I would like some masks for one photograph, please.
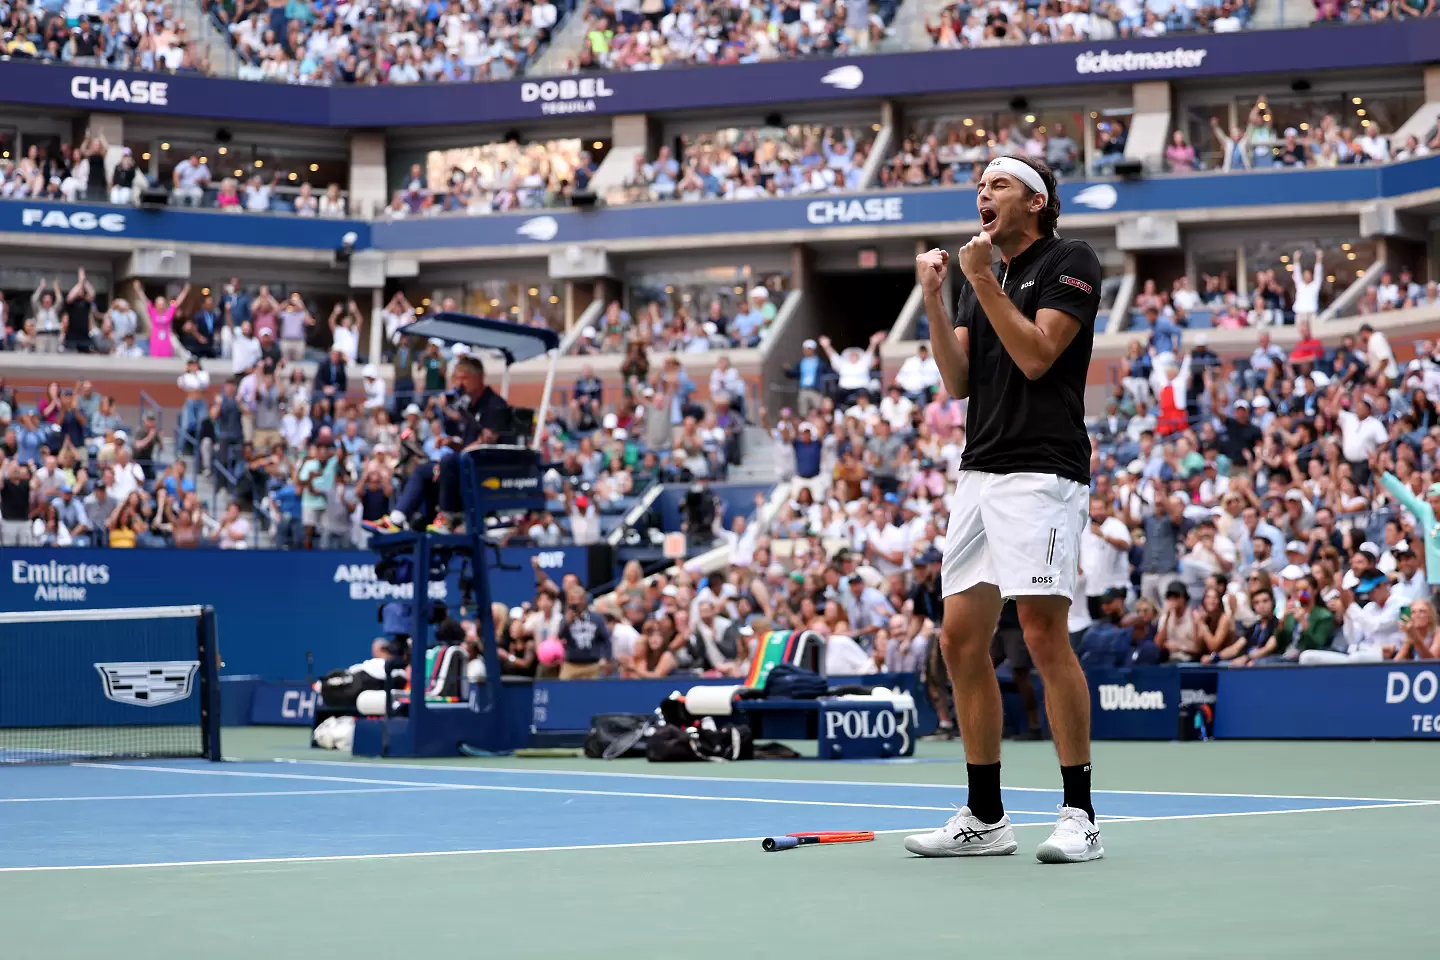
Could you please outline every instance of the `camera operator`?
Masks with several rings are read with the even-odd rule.
[[[394,512],[385,521],[372,525],[375,532],[388,533],[401,529],[434,498],[438,501],[439,514],[430,528],[437,532],[448,532],[456,526],[462,508],[458,454],[476,445],[496,443],[510,429],[512,414],[510,405],[486,384],[484,367],[479,359],[466,355],[456,363],[454,374],[455,386],[444,395],[443,412],[445,435],[437,442],[447,450],[436,462],[417,466],[406,482]]]

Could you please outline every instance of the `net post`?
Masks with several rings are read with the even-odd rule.
[[[197,618],[197,648],[200,667],[200,708],[205,757],[214,763],[222,761],[221,742],[221,710],[218,668],[219,664],[218,635],[214,608],[206,605]]]

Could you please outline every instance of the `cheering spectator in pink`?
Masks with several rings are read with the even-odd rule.
[[[149,356],[168,358],[174,356],[174,348],[172,336],[172,325],[177,306],[187,298],[191,288],[188,282],[182,289],[176,300],[170,301],[162,294],[151,301],[147,298],[141,284],[138,280],[134,282],[136,294],[136,302],[147,306],[150,322],[150,333]]]
[[[1172,143],[1166,148],[1165,155],[1170,172],[1193,172],[1196,168],[1196,156],[1194,148],[1189,144],[1183,131],[1176,129],[1172,134]]]

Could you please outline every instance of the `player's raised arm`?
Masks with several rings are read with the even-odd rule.
[[[916,256],[917,276],[922,289],[929,326],[932,353],[947,391],[952,397],[963,399],[969,396],[969,333],[964,327],[954,328],[943,298],[943,284],[948,271],[949,252],[939,247]]]

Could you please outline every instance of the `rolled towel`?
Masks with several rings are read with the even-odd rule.
[[[696,686],[689,689],[685,696],[685,708],[693,716],[730,716],[733,711],[733,699],[736,693],[744,689],[741,684],[731,686]]]

